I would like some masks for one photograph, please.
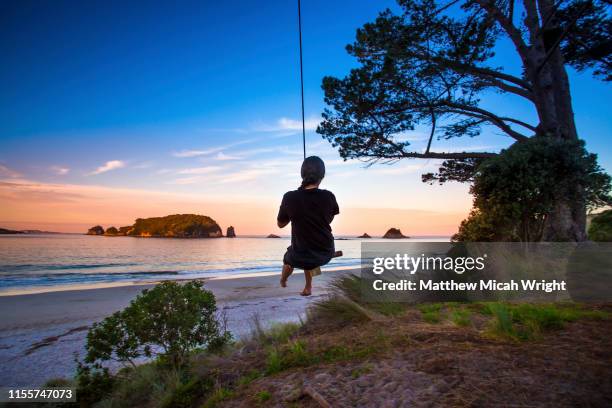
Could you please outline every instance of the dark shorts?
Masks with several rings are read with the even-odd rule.
[[[327,254],[311,254],[308,256],[301,256],[297,254],[293,250],[291,246],[289,246],[283,257],[283,263],[299,269],[308,270],[316,268],[326,264],[331,260],[331,256]]]

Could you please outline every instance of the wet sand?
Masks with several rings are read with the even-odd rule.
[[[71,290],[9,296],[0,296],[0,386],[37,386],[52,377],[72,377],[75,367],[74,354],[83,355],[87,329],[93,323],[127,306],[132,299],[144,289],[154,285],[134,285],[91,289]],[[236,338],[249,333],[255,315],[264,323],[296,321],[303,317],[308,304],[325,294],[330,281],[341,274],[355,272],[354,270],[327,271],[314,279],[313,296],[303,297],[299,295],[304,283],[303,274],[296,272],[289,280],[287,288],[279,288],[279,276],[254,276],[226,279],[213,279],[206,281],[205,286],[213,292],[217,298],[219,309],[225,312],[230,330]]]

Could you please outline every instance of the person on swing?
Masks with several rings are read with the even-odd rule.
[[[304,269],[305,286],[301,296],[310,296],[312,292],[312,284],[313,270],[319,271],[319,267],[328,263],[334,255],[335,250],[332,230],[330,225],[335,215],[339,214],[339,208],[334,194],[329,191],[318,188],[325,175],[325,166],[323,160],[316,156],[310,156],[303,161],[301,168],[302,185],[296,190],[285,193],[282,200],[277,218],[278,227],[283,228],[291,221],[291,243],[283,257],[283,265],[280,285],[285,288],[287,280],[295,268]]]

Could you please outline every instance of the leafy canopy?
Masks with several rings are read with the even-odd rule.
[[[439,1],[433,0],[399,0],[401,14],[386,10],[374,21],[357,30],[355,43],[347,46],[347,52],[357,59],[359,66],[343,78],[325,77],[322,85],[328,107],[323,114],[323,120],[317,131],[337,148],[343,158],[370,161],[392,161],[404,158],[434,158],[455,160],[481,159],[493,156],[492,152],[447,152],[431,149],[434,136],[442,140],[462,136],[477,137],[486,126],[518,142],[539,133],[540,123],[528,123],[520,118],[510,117],[499,111],[499,105],[490,109],[481,106],[480,99],[484,92],[499,92],[531,103],[540,116],[550,102],[541,97],[547,85],[541,82],[540,74],[552,65],[555,50],[560,50],[565,62],[579,70],[592,69],[595,75],[610,81],[612,24],[604,0],[561,0],[553,3],[547,0],[502,1],[498,0]],[[506,38],[514,47],[523,71],[517,75],[491,64],[497,42]],[[411,151],[404,134],[417,126],[430,127],[429,139],[425,151]],[[561,97],[555,103],[558,117],[562,117],[569,100]],[[562,81],[553,81],[551,86],[560,86]]]

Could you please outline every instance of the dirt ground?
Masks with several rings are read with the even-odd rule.
[[[594,321],[583,320],[569,323],[562,329],[547,333],[537,340],[519,342],[485,336],[477,322],[469,327],[458,327],[449,322],[426,324],[414,313],[400,317],[376,322],[372,321],[342,328],[299,334],[309,351],[315,353],[333,344],[343,344],[354,348],[374,346],[375,350],[366,357],[290,369],[257,379],[245,386],[239,387],[232,398],[222,401],[218,406],[233,407],[432,407],[612,407],[612,320]],[[265,357],[247,348],[235,363],[256,367]]]

